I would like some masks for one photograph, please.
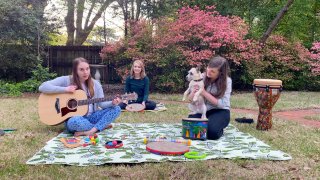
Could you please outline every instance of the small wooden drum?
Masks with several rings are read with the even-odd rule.
[[[272,109],[274,105],[277,101],[280,96],[280,94],[282,90],[282,82],[281,80],[269,79],[254,79],[253,85],[254,93],[256,99],[259,107],[259,112],[257,124],[256,128],[260,130],[267,130],[271,129],[272,125]]]
[[[187,145],[179,143],[169,142],[151,142],[146,145],[146,150],[152,153],[160,155],[164,155],[173,156],[182,155],[187,152],[189,152],[189,148]]]
[[[132,112],[143,112],[145,108],[142,104],[138,103],[131,103],[133,104],[129,104],[126,106],[126,110]]]
[[[182,137],[186,139],[202,140],[206,140],[207,138],[208,121],[207,119],[193,118],[186,118],[182,119]]]

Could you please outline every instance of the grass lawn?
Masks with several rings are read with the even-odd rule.
[[[297,92],[299,91],[291,92],[287,92],[283,91],[280,96],[280,97],[277,102],[273,108],[273,111],[290,110],[295,109],[316,108],[320,108],[320,93],[318,92]],[[233,92],[232,96],[231,97],[231,104],[232,108],[252,109],[257,110],[259,109],[253,93]],[[152,98],[175,101],[181,101],[183,95],[179,94],[163,95],[165,94],[152,94],[151,96],[151,100]]]
[[[311,120],[320,121],[320,116],[318,113],[317,115],[307,116],[305,116],[306,119]]]
[[[59,165],[42,165],[34,166],[26,165],[25,162],[44,146],[46,142],[57,135],[65,128],[61,125],[52,127],[43,124],[39,122],[37,111],[37,96],[32,97],[16,98],[0,98],[0,128],[17,128],[18,131],[0,137],[0,179],[29,179],[33,178],[40,179],[96,179],[101,178],[114,179],[118,178],[123,179],[213,179],[255,179],[259,178],[278,179],[283,179],[300,178],[311,179],[320,177],[320,130],[277,118],[273,118],[273,128],[269,132],[255,130],[255,123],[250,125],[244,124],[237,124],[233,119],[237,117],[243,117],[244,114],[232,113],[232,118],[231,123],[242,131],[250,134],[270,145],[275,149],[279,149],[291,155],[293,159],[289,161],[280,161],[250,160],[240,159],[228,160],[224,159],[192,162],[175,162],[153,163],[129,164],[109,164],[101,166],[95,166],[83,167]],[[123,113],[116,122],[126,122],[130,123],[139,122],[157,122],[176,123],[181,121],[181,119],[187,115],[188,111],[186,104],[178,103],[166,103],[168,110],[160,113],[146,113],[142,114],[132,113]],[[283,92],[274,108],[275,111],[292,109],[320,107],[320,92]],[[232,108],[258,109],[256,102],[252,93],[234,93],[232,97]],[[174,95],[152,94],[150,99],[177,100],[181,101],[182,95]]]

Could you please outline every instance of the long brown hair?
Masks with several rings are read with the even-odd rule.
[[[217,88],[217,93],[215,94],[211,94],[217,98],[222,98],[225,93],[227,86],[227,78],[230,77],[230,70],[228,62],[226,59],[220,56],[214,56],[209,62],[208,67],[211,68],[218,68],[219,74],[216,80],[214,81],[213,81],[205,75],[205,81],[204,79],[205,89],[206,89],[210,84],[211,86],[214,82]]]
[[[76,85],[78,88],[83,90],[79,77],[77,73],[77,70],[78,66],[81,62],[85,62],[85,63],[89,64],[87,60],[86,59],[82,57],[78,57],[73,60],[72,73],[72,84]],[[94,84],[90,73],[89,76],[87,80],[85,81],[85,85],[86,85],[90,93],[90,96],[93,97],[94,95]]]
[[[135,60],[132,65],[131,68],[130,73],[130,77],[133,78],[134,78],[134,63],[138,63],[141,67],[140,78],[142,79],[146,76],[145,67],[144,63],[140,60]]]

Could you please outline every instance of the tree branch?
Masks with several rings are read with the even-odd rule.
[[[93,9],[95,6],[96,0],[93,0],[92,4],[89,10],[85,23],[84,27],[87,27],[92,13]]]
[[[77,12],[76,27],[77,31],[81,31],[82,29],[82,25],[83,15],[85,7],[85,0],[78,0],[77,8]]]
[[[265,32],[260,40],[260,43],[264,45],[270,35],[279,22],[283,17],[286,12],[288,11],[289,7],[293,4],[294,0],[288,0],[286,5],[280,10],[276,17],[271,23],[266,32]]]

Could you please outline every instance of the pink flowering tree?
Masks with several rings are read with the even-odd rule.
[[[152,21],[141,20],[134,23],[130,23],[130,29],[129,38],[115,44],[107,44],[105,48],[101,51],[101,56],[106,59],[111,58],[117,65],[118,74],[124,78],[127,74],[132,61],[137,58],[145,61],[148,75],[156,82],[156,88],[165,91],[182,91],[185,87],[185,80],[181,77],[184,77],[191,66],[196,65],[206,65],[210,58],[217,54],[222,55],[226,57],[235,64],[239,64],[243,61],[256,61],[260,59],[259,48],[256,42],[245,38],[248,32],[248,27],[240,17],[228,17],[222,16],[212,7],[207,7],[204,11],[196,7],[193,8],[187,7],[181,9],[178,13],[176,19],[164,18]]]
[[[231,64],[234,72],[238,76],[233,76],[235,83],[250,85],[255,78],[273,78],[283,80],[285,88],[292,89],[299,87],[305,87],[309,79],[314,80],[314,75],[319,73],[319,65],[320,47],[319,43],[315,43],[312,49],[312,53],[298,42],[290,42],[282,36],[276,35],[271,36],[262,48],[257,41],[245,38],[248,32],[248,27],[241,18],[233,16],[222,16],[216,11],[214,7],[207,7],[204,11],[197,8],[184,7],[178,12],[175,18],[164,18],[151,21],[141,20],[130,23],[128,37],[112,44],[108,44],[101,50],[101,57],[107,61],[115,63],[117,72],[123,79],[127,76],[133,60],[138,59],[145,61],[147,74],[153,83],[150,85],[159,90],[170,92],[180,92],[185,89],[186,82],[184,78],[189,68],[194,65],[203,65],[203,67],[208,63],[209,59],[218,54],[227,58]]]
[[[311,61],[312,68],[312,72],[316,75],[320,75],[320,42],[315,42],[312,47],[311,50],[312,56],[311,54],[312,58],[312,63]]]
[[[125,39],[121,39],[117,42],[113,43],[107,43],[101,51],[100,55],[104,62],[111,62],[115,64],[117,72],[121,77],[123,81],[129,73],[130,68],[133,60],[139,59],[142,60],[148,59],[151,53],[152,49],[152,26],[151,22],[144,20],[138,21],[133,21],[129,23],[128,31],[128,37]]]
[[[231,17],[222,16],[216,11],[214,5],[202,10],[196,7],[191,8],[187,7],[182,8],[178,13],[177,20],[167,24],[168,26],[168,31],[166,36],[161,37],[160,43],[155,47],[160,48],[164,48],[172,46],[176,46],[178,50],[182,53],[190,65],[206,64],[210,58],[217,54],[224,56],[238,64],[244,60],[258,60],[259,56],[258,49],[255,41],[244,38],[248,33],[248,27],[241,18],[233,16]]]
[[[300,42],[290,42],[285,38],[279,35],[272,35],[267,41],[265,45],[261,51],[262,55],[262,59],[259,61],[253,63],[251,62],[246,63],[246,71],[248,75],[246,75],[252,79],[257,78],[263,78],[278,79],[282,80],[285,88],[286,89],[298,90],[299,89],[307,89],[308,84],[308,80],[312,79],[314,75],[311,73],[312,63],[312,55],[308,49],[303,46]]]

